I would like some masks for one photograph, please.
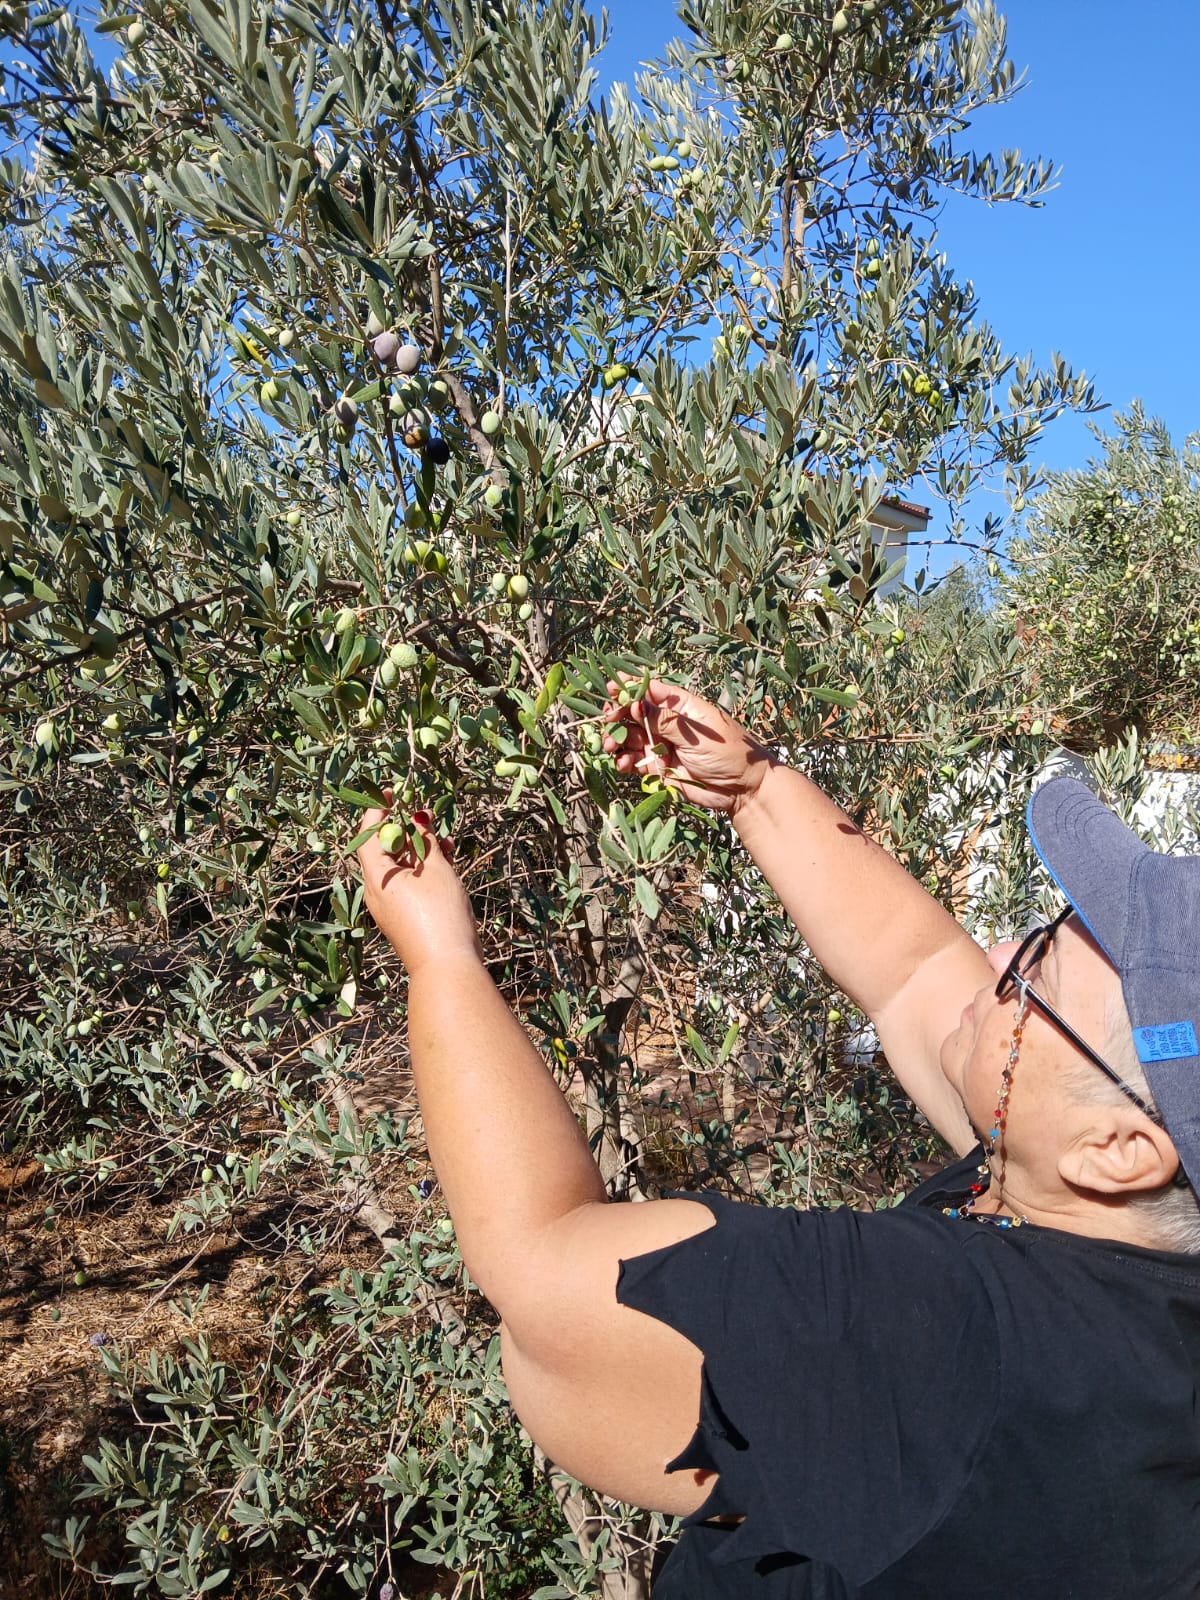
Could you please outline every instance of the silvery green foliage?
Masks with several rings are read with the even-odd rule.
[[[579,1074],[588,1132],[614,1195],[691,1177],[769,1199],[890,1201],[913,1150],[908,1112],[856,1058],[850,1017],[713,820],[617,777],[594,726],[608,677],[660,668],[723,700],[820,778],[861,823],[955,905],[979,819],[1011,818],[1031,765],[1029,693],[1011,643],[978,609],[916,593],[891,604],[868,516],[886,492],[942,497],[949,517],[986,470],[1028,491],[1027,453],[1045,419],[1094,396],[1061,360],[1042,372],[1005,354],[935,235],[945,193],[1040,204],[1053,176],[1045,163],[971,151],[965,124],[1017,86],[991,6],[861,0],[836,38],[824,8],[758,1],[687,3],[664,63],[601,105],[594,91],[604,26],[577,4],[443,0],[421,7],[158,0],[138,13],[15,6],[3,12],[6,256],[0,271],[0,703],[9,1012],[0,1025],[14,1136],[45,1162],[48,1204],[96,1208],[130,1185],[170,1195],[173,1229],[199,1241],[273,1197],[308,1196],[323,1218],[289,1211],[284,1258],[328,1261],[409,1158],[404,1133],[355,1120],[338,1094],[362,1040],[394,1035],[404,1010],[342,854],[358,809],[392,779],[402,804],[427,803],[472,860],[488,952],[556,1068]],[[88,1528],[59,1534],[59,1551],[121,1581],[197,1594],[225,1568],[291,1595],[334,1568],[365,1593],[404,1547],[495,1589],[503,1571],[541,1572],[547,1593],[628,1592],[651,1524],[562,1494],[572,1533],[531,1543],[496,1511],[503,1483],[546,1502],[504,1406],[486,1321],[450,1348],[394,1308],[443,1285],[413,1222],[405,1254],[342,1295],[310,1297],[252,1427],[254,1373],[222,1367],[209,1344],[160,1353],[155,1381],[175,1420],[127,1418],[86,1469]],[[468,1396],[482,1455],[438,1433],[447,1395]],[[648,1009],[675,1051],[667,1090],[637,1031]],[[116,1339],[103,1358],[126,1396],[152,1376]],[[419,371],[399,372],[381,332],[420,347]],[[983,774],[994,748],[1010,751],[1012,785]],[[456,1278],[456,1315],[485,1317]],[[329,1418],[356,1419],[343,1456]],[[323,1421],[292,1427],[303,1396]]]
[[[1048,696],[1070,706],[1071,740],[1082,747],[1119,739],[1131,725],[1150,738],[1191,745],[1200,713],[1196,690],[1200,650],[1200,453],[1195,438],[1177,448],[1161,421],[1149,418],[1136,402],[1107,435],[1093,427],[1101,452],[1082,470],[1054,474],[1029,508],[1010,551],[1011,566],[1002,590],[1005,603],[1025,634],[1027,648]]]

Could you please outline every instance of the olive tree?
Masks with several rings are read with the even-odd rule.
[[[0,692],[10,1012],[2,1027],[13,1138],[44,1164],[49,1224],[153,1190],[198,1241],[244,1226],[270,1198],[292,1197],[287,1237],[310,1297],[264,1304],[263,1365],[220,1354],[192,1302],[187,1340],[159,1353],[116,1339],[102,1357],[130,1424],[88,1459],[89,1511],[52,1535],[60,1556],[148,1591],[192,1595],[245,1574],[283,1594],[413,1583],[404,1555],[455,1569],[487,1593],[640,1594],[661,1520],[618,1514],[556,1475],[541,1489],[503,1403],[495,1337],[436,1210],[401,1089],[379,1102],[379,1067],[397,1057],[404,995],[367,926],[349,858],[357,811],[391,785],[397,845],[419,805],[455,836],[493,967],[577,1104],[614,1197],[701,1178],[759,1198],[888,1201],[904,1178],[908,1112],[845,1046],[855,1027],[723,830],[659,785],[619,780],[596,727],[608,678],[661,670],[716,697],[821,779],[935,889],[962,906],[961,868],[981,815],[1010,807],[977,758],[1002,742],[1026,768],[1021,670],[1002,632],[923,625],[923,606],[879,600],[888,573],[870,519],[884,494],[925,482],[954,516],[982,473],[1030,492],[1029,449],[1048,417],[1094,397],[1062,361],[1041,372],[1005,352],[937,242],[944,195],[1039,204],[1053,179],[1047,163],[972,151],[962,137],[974,112],[1015,92],[1001,18],[985,3],[686,0],[663,62],[600,102],[595,71],[605,27],[576,3],[155,0],[138,10],[8,7],[3,195],[8,251],[0,276],[0,544],[4,581]],[[360,1223],[382,1241],[383,1265],[338,1271]],[[534,1503],[573,1532],[529,1537]],[[149,1384],[161,1411],[140,1427],[135,1400]]]
[[[1086,747],[1113,738],[1130,729],[1193,744],[1200,721],[1197,669],[1200,664],[1200,457],[1194,439],[1176,448],[1165,426],[1136,403],[1107,436],[1095,429],[1102,453],[1083,469],[1054,474],[1032,504],[1008,552],[1010,563],[1001,591],[1014,627],[1020,628],[1031,670],[1050,701],[1064,706],[1061,722],[1065,737]]]

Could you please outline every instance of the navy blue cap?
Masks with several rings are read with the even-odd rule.
[[[1194,1190],[1200,1189],[1200,857],[1167,855],[1150,849],[1078,779],[1058,776],[1037,789],[1028,805],[1027,820],[1032,843],[1054,880],[1119,973],[1137,1053],[1156,1104]]]

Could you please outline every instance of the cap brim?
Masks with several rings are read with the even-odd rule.
[[[1064,776],[1049,780],[1032,795],[1027,810],[1028,832],[1038,856],[1101,948],[1118,969],[1122,967],[1129,921],[1128,912],[1132,880],[1138,864],[1150,852],[1148,847],[1105,806],[1087,786],[1078,779]]]

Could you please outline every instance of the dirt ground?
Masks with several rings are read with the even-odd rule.
[[[174,1204],[154,1204],[142,1196],[107,1202],[102,1211],[56,1215],[52,1228],[46,1225],[44,1178],[41,1165],[0,1158],[0,1597],[79,1597],[88,1591],[42,1545],[41,1532],[60,1528],[70,1513],[81,1459],[105,1432],[124,1432],[127,1419],[113,1397],[103,1366],[101,1343],[119,1341],[137,1353],[177,1348],[182,1337],[204,1331],[216,1352],[246,1360],[253,1326],[246,1309],[275,1284],[300,1278],[300,1270],[279,1255],[280,1219],[266,1208],[235,1236],[218,1233],[165,1238]],[[370,1270],[380,1258],[377,1242],[364,1230],[354,1230],[338,1265]],[[180,1315],[175,1302],[207,1287],[207,1300],[194,1323]]]

